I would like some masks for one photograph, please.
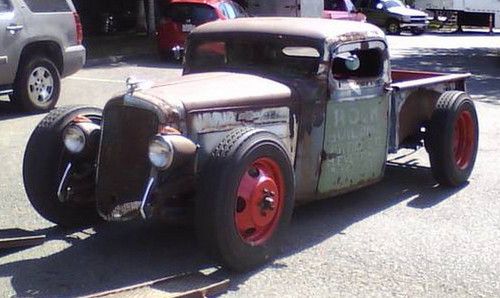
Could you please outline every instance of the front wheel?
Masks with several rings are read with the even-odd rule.
[[[412,28],[411,31],[413,35],[422,35],[425,31],[425,29],[424,28],[420,28],[416,27],[417,28]]]
[[[279,140],[274,134],[260,130],[242,128],[231,132],[214,151],[204,173],[201,177],[201,187],[196,203],[195,223],[200,244],[214,257],[233,270],[245,271],[268,261],[274,254],[280,239],[291,218],[294,202],[294,183],[292,166],[286,151]]]
[[[401,30],[399,22],[396,20],[389,20],[387,23],[386,28],[387,34],[391,35],[395,35],[400,34]]]
[[[14,85],[14,92],[12,98],[15,104],[25,111],[32,112],[45,112],[54,108],[58,100],[60,92],[60,75],[58,70],[54,63],[49,59],[41,56],[33,56],[22,60],[20,65]]]
[[[73,163],[73,167],[67,172],[68,166],[71,160],[63,145],[62,135],[65,128],[78,116],[83,116],[99,125],[102,118],[102,111],[96,108],[68,106],[56,109],[50,112],[37,126],[29,139],[24,156],[23,169],[24,186],[29,200],[32,205],[39,214],[46,219],[59,225],[67,227],[76,227],[88,225],[99,220],[93,198],[95,175],[95,165],[92,160],[85,162]],[[64,200],[57,194],[64,176],[68,182],[65,187]]]
[[[466,93],[458,91],[449,91],[442,94],[438,101],[430,123],[426,146],[429,153],[431,168],[434,177],[440,184],[453,187],[458,186],[466,182],[472,171],[475,163],[478,147],[478,138],[479,132],[477,115],[474,104],[470,98]]]

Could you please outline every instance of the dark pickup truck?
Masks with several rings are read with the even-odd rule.
[[[478,144],[478,122],[474,104],[465,91],[465,80],[470,74],[446,74],[391,70],[386,39],[382,31],[373,25],[357,22],[299,18],[248,18],[205,24],[195,29],[188,37],[183,75],[177,79],[149,84],[128,81],[128,91],[109,100],[103,110],[89,107],[62,107],[49,113],[35,129],[27,145],[24,160],[24,184],[29,199],[36,210],[47,219],[64,227],[88,224],[100,218],[109,221],[124,221],[136,218],[174,220],[188,219],[194,222],[200,245],[218,260],[232,269],[247,270],[271,258],[291,218],[293,208],[297,204],[327,198],[373,184],[382,179],[388,155],[402,148],[425,146],[428,152],[433,176],[442,186],[456,187],[466,182],[474,166]]]

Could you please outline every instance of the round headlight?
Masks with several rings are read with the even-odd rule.
[[[160,136],[154,138],[151,142],[149,146],[149,159],[152,164],[156,167],[163,170],[171,166],[173,159],[174,151],[173,146],[170,141],[167,140]]]
[[[67,150],[71,152],[76,154],[82,152],[85,147],[86,141],[85,133],[82,130],[82,129],[77,126],[70,126],[64,131],[63,140],[65,146]]]

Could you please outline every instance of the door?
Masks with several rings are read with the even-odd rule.
[[[333,57],[329,77],[329,97],[326,107],[326,117],[320,178],[318,185],[318,194],[325,196],[364,186],[378,181],[383,175],[387,155],[389,102],[390,96],[385,89],[385,84],[389,82],[388,71],[388,55],[385,43],[381,41],[372,41],[368,42],[348,44],[340,47],[332,53]]]
[[[386,13],[383,7],[381,9],[381,6],[377,7],[378,5],[383,3],[379,0],[361,0],[358,7],[366,16],[367,17],[367,21],[378,26],[384,27],[385,26],[386,18]]]
[[[17,65],[20,53],[20,32],[23,28],[18,15],[14,12],[14,8],[10,0],[0,0],[0,85],[11,85],[13,82],[15,77]]]

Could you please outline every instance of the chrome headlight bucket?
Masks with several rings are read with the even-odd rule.
[[[83,153],[88,152],[97,145],[100,133],[100,126],[94,123],[90,122],[83,122],[81,123],[75,123],[67,127],[63,132],[62,139],[65,147],[70,153],[79,155]]]
[[[148,157],[153,166],[160,170],[165,170],[178,167],[186,164],[186,161],[193,160],[197,149],[197,145],[187,138],[180,135],[165,135],[159,134],[152,139],[149,145]]]
[[[155,138],[150,142],[148,154],[150,162],[152,163],[152,165],[159,169],[164,170],[171,166],[174,158],[174,150],[173,146],[171,142],[167,137],[163,136],[155,136]]]
[[[81,128],[79,126],[75,125],[71,125],[64,130],[63,135],[63,141],[65,146],[68,151],[74,154],[77,154],[82,152],[85,147],[87,141],[86,138],[85,134]]]

